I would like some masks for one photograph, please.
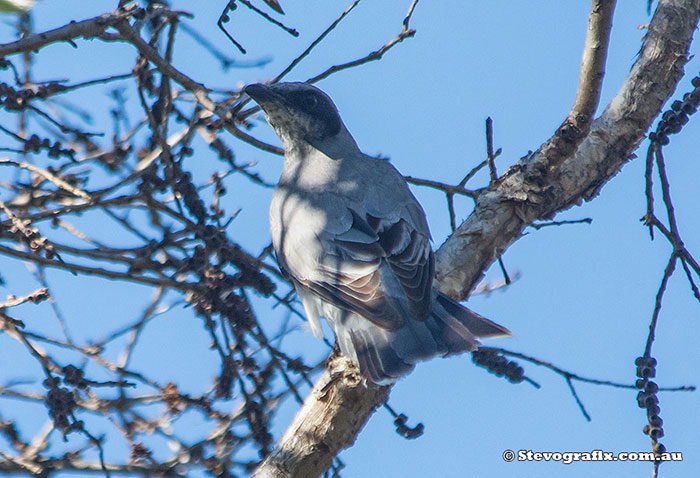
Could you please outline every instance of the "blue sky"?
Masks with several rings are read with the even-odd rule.
[[[333,75],[317,84],[333,97],[349,130],[366,153],[387,156],[406,175],[455,183],[485,156],[484,119],[493,117],[495,146],[504,149],[497,165],[500,172],[551,136],[573,103],[588,14],[589,2],[495,0],[488,2],[420,2],[410,25],[418,32],[378,61]],[[512,385],[472,365],[468,356],[425,362],[393,388],[390,404],[427,428],[423,437],[409,442],[395,434],[390,415],[381,409],[371,419],[352,448],[342,453],[345,477],[454,476],[587,477],[594,473],[624,477],[651,476],[650,463],[505,463],[500,456],[505,449],[543,451],[649,451],[649,440],[641,431],[647,416],[636,405],[636,392],[577,383],[576,388],[593,421],[585,421],[562,378],[545,369],[521,362],[528,376],[543,386]],[[558,215],[556,219],[593,218],[592,224],[532,230],[507,250],[503,258],[510,273],[521,275],[508,289],[470,299],[469,307],[513,330],[514,338],[487,343],[531,355],[587,377],[634,383],[634,359],[643,352],[655,296],[671,247],[659,238],[652,242],[639,220],[645,212],[643,161],[635,158],[607,185],[595,200]],[[227,27],[250,53],[241,57],[214,26],[225,1],[203,2],[172,1],[173,5],[196,14],[190,24],[238,60],[271,59],[263,68],[221,70],[215,59],[206,55],[185,35],[179,41],[174,66],[210,87],[229,88],[274,77],[314,39],[351,2],[328,1],[282,2],[287,14],[280,19],[302,33],[296,40],[239,7]],[[161,341],[156,350],[141,347],[134,358],[134,367],[176,379],[195,391],[207,386],[217,371],[217,357],[209,350],[199,319],[178,306],[154,321],[142,343]],[[695,302],[681,270],[671,279],[663,305],[653,355],[658,358],[657,381],[661,386],[699,385],[700,304]],[[97,327],[136,319],[147,303],[150,290],[52,271],[48,275],[60,305],[80,338],[101,336]],[[366,2],[362,2],[328,38],[286,78],[297,81],[310,78],[330,66],[364,56],[398,34],[409,2]],[[94,40],[50,46],[37,57],[35,77],[42,80],[69,78],[71,83],[132,70],[134,55],[133,47]],[[696,193],[700,185],[697,149],[700,127],[696,118],[665,149],[673,197],[686,246],[700,256],[700,231]],[[684,462],[663,465],[660,476],[690,476],[700,465],[697,449],[700,426],[698,393],[660,393],[667,450],[684,452]],[[614,96],[634,61],[645,31],[637,26],[649,23],[645,2],[618,2],[601,105]],[[234,176],[230,179],[226,210],[242,209],[227,233],[256,254],[269,242],[267,210],[271,193]],[[41,0],[34,11],[37,31],[109,11],[116,1]],[[427,213],[436,249],[451,232],[443,194],[429,189],[413,188]],[[0,383],[12,378],[36,375],[36,367],[8,337],[0,336]],[[276,181],[282,160],[230,138],[239,162],[254,161],[265,180]],[[29,293],[36,285],[22,263],[0,256],[0,270],[8,283],[0,295]],[[100,86],[78,92],[72,99],[91,105],[96,129],[110,124],[104,93],[111,87]],[[327,348],[302,331],[285,343],[291,355],[303,353],[311,359],[323,357]],[[273,331],[284,315],[261,298],[254,299],[259,316]],[[0,414],[24,418],[42,408],[0,399]],[[191,168],[196,178],[205,179],[214,160],[201,144]],[[290,400],[277,417],[275,432],[280,436],[298,406]],[[270,142],[280,144],[260,115],[251,134]],[[57,326],[49,310],[43,307],[32,325],[45,331]],[[691,88],[689,80],[700,68],[700,61],[693,58],[675,98]],[[194,417],[185,417],[177,426],[200,433],[204,430]],[[28,421],[27,434],[41,426],[46,418],[39,413]],[[458,201],[457,220],[470,214],[470,201]],[[0,24],[0,42],[12,40],[12,28]],[[499,280],[501,272],[494,266],[486,280]],[[471,183],[475,188],[487,184],[482,174]],[[138,100],[132,95],[133,111],[138,111]],[[7,179],[8,170],[0,170],[0,179]]]

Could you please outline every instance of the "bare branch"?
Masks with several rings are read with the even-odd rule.
[[[171,78],[189,91],[193,93],[199,102],[208,110],[214,112],[216,105],[207,95],[211,90],[202,84],[195,81],[182,73],[170,64],[165,58],[161,57],[156,49],[143,40],[140,36],[126,20],[121,19],[115,22],[114,26],[119,32],[124,40],[128,41],[138,49],[139,53],[151,62],[164,74]]]
[[[644,356],[649,357],[651,356],[651,350],[655,337],[656,326],[661,308],[664,294],[669,280],[675,269],[677,258],[676,254],[672,254],[664,271],[663,277],[656,296],[654,309],[649,327],[649,332],[645,348]]]
[[[140,274],[133,274],[76,264],[57,261],[27,252],[17,250],[0,245],[0,254],[3,254],[46,266],[67,270],[71,272],[98,276],[110,279],[119,279],[133,282],[162,287],[167,287],[186,291],[198,289],[198,284],[183,281],[181,282],[175,280],[154,278]]]
[[[358,66],[368,62],[378,60],[382,58],[384,54],[407,38],[412,38],[415,34],[415,30],[409,28],[409,24],[418,0],[414,0],[409,7],[408,12],[403,21],[403,27],[401,31],[397,36],[375,51],[362,58],[345,63],[333,66],[321,73],[307,80],[307,82],[313,84],[339,71]]]
[[[461,195],[475,199],[478,197],[478,192],[466,189],[461,185],[457,185],[455,186],[437,181],[412,177],[410,176],[404,176],[404,179],[410,184],[429,187],[451,194]]]
[[[35,52],[51,43],[62,42],[67,42],[75,46],[73,40],[80,37],[88,39],[101,36],[107,28],[113,27],[131,17],[140,10],[135,3],[121,9],[86,20],[78,22],[72,22],[60,28],[26,36],[17,41],[0,45],[0,57],[23,52]]]
[[[487,156],[487,160],[489,167],[490,172],[491,184],[498,180],[498,176],[494,160],[493,139],[493,121],[489,116],[486,120],[486,134]]]
[[[567,379],[579,382],[624,389],[636,390],[637,386],[633,384],[597,379],[583,376],[579,374],[567,371],[556,365],[550,362],[539,359],[529,355],[497,347],[480,347],[480,350],[489,350],[499,352],[505,355],[521,359],[539,366],[544,367]],[[684,386],[666,387],[659,387],[660,391],[676,392],[683,391],[696,391],[696,386],[682,385]]]
[[[340,16],[333,22],[310,44],[308,48],[297,57],[281,72],[270,82],[272,83],[277,83],[290,72],[294,69],[294,67],[302,61],[333,29],[359,4],[360,0],[355,0],[346,10],[342,12]]]
[[[91,197],[87,193],[72,185],[50,172],[28,163],[22,163],[3,158],[0,158],[0,166],[5,165],[13,166],[31,171],[39,175],[52,182],[59,187],[70,193],[87,201],[91,201]]]
[[[17,306],[23,304],[27,302],[36,303],[40,302],[49,298],[48,289],[44,287],[32,293],[22,297],[16,298],[10,298],[5,302],[0,304],[0,312],[4,309]]]
[[[294,420],[281,439],[277,448],[263,461],[254,474],[253,478],[310,477],[318,476],[330,466],[333,459],[339,451],[353,443],[357,434],[374,410],[386,402],[389,387],[369,388],[365,386],[357,368],[350,359],[337,354],[329,359],[326,369],[316,383]]]
[[[588,29],[581,67],[579,83],[575,101],[569,114],[569,120],[573,122],[577,128],[583,131],[587,131],[599,102],[604,73],[616,0],[593,0],[588,21]]]
[[[531,227],[537,230],[541,229],[545,227],[557,226],[575,224],[592,224],[592,218],[584,218],[582,219],[574,220],[552,221],[545,222],[539,223],[533,223],[529,225]]]

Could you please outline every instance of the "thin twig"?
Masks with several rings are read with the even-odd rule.
[[[246,0],[238,0],[238,1],[264,18],[271,23],[279,27],[294,37],[298,37],[299,33],[296,29],[290,28],[286,26],[277,20],[271,17],[263,11],[251,4]]]
[[[568,386],[570,391],[576,402],[585,419],[590,422],[591,418],[584,406],[577,393],[570,377],[565,377]]]
[[[680,236],[670,193],[670,186],[666,172],[665,163],[661,147],[657,146],[654,151],[661,184],[663,202],[666,207],[671,234],[680,240]]]
[[[499,256],[498,260],[499,266],[503,275],[505,284],[507,285],[511,285],[511,280],[505,267],[504,263],[502,259],[502,256]]]
[[[3,254],[46,266],[56,268],[63,269],[75,273],[80,273],[98,276],[110,279],[117,279],[162,287],[167,287],[186,291],[199,289],[199,284],[182,281],[177,281],[169,279],[159,279],[141,275],[133,274],[70,263],[51,260],[43,257],[39,255],[17,250],[0,245],[0,254]]]
[[[308,48],[297,57],[270,82],[273,83],[277,83],[290,72],[294,69],[294,67],[304,59],[330,32],[334,30],[341,21],[359,4],[360,0],[355,0],[346,10],[342,12],[340,16],[333,22],[310,44]]]
[[[404,176],[404,178],[408,183],[432,188],[440,190],[450,194],[457,194],[475,199],[479,194],[475,191],[469,190],[460,185],[455,186],[437,181],[412,177],[410,176]]]
[[[557,226],[576,224],[592,224],[592,218],[581,218],[583,219],[574,220],[552,221],[545,222],[541,223],[531,223],[529,226],[537,230],[544,228],[544,227]]]
[[[480,347],[480,349],[494,351],[509,356],[521,359],[527,361],[536,365],[544,367],[566,378],[567,377],[575,381],[616,388],[633,390],[637,390],[636,385],[619,382],[591,378],[567,371],[549,362],[518,352],[496,347]],[[670,387],[659,387],[660,391],[676,392],[685,391],[695,391],[697,387],[690,385]]]
[[[695,283],[690,270],[688,266],[685,258],[681,257],[681,263],[683,268],[685,272],[690,285],[692,291],[695,298],[700,302],[700,291]]]
[[[332,66],[320,73],[306,80],[307,83],[312,84],[328,77],[331,75],[340,71],[356,67],[363,64],[381,59],[385,53],[386,53],[402,41],[415,35],[415,30],[403,30],[394,38],[377,50],[361,58],[348,62]]]
[[[654,226],[653,222],[654,214],[653,179],[653,168],[654,150],[661,146],[654,142],[650,142],[646,155],[645,168],[645,183],[646,209],[646,213],[643,219],[645,224],[649,229],[650,238],[654,240]]]
[[[226,23],[231,19],[228,15],[229,11],[234,11],[237,7],[234,0],[230,0],[224,8],[217,21],[217,26],[243,55],[247,53],[245,48],[241,44],[235,40],[229,32],[225,29],[224,23]]]
[[[91,201],[91,196],[80,189],[74,186],[48,171],[40,168],[29,163],[13,161],[13,160],[0,158],[0,165],[14,166],[20,168],[28,170],[43,177],[62,189],[70,193],[87,201]]]
[[[651,350],[653,342],[655,338],[656,327],[659,315],[662,305],[663,298],[669,279],[673,273],[678,257],[674,252],[671,256],[665,269],[663,277],[656,296],[654,309],[649,327],[649,332],[645,348],[644,356],[649,357],[651,356]]]
[[[485,124],[486,124],[486,135],[487,155],[487,159],[489,167],[490,173],[490,177],[491,185],[497,181],[498,177],[494,159],[493,142],[493,122],[491,118],[487,117]]]
[[[10,298],[5,302],[0,304],[0,312],[4,309],[17,306],[25,303],[30,302],[35,304],[40,302],[49,298],[48,288],[44,287],[25,296],[16,298]]]

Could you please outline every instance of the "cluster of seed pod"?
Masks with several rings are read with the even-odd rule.
[[[521,383],[524,379],[524,372],[522,368],[517,362],[511,361],[496,351],[485,349],[478,349],[472,353],[472,361],[477,365],[485,368],[499,377],[505,376],[511,383]]]
[[[668,137],[671,134],[676,134],[680,132],[682,128],[689,120],[689,116],[695,113],[700,105],[700,76],[696,76],[691,81],[694,88],[691,92],[685,93],[682,101],[678,100],[674,101],[671,105],[671,109],[663,113],[662,117],[657,126],[656,131],[649,134],[649,139],[653,142],[663,145],[667,145],[670,141]]]
[[[50,82],[42,85],[35,85],[29,88],[16,89],[5,83],[0,83],[0,104],[6,109],[12,111],[20,111],[26,109],[33,99],[44,99],[53,94],[63,91],[67,88],[56,82]],[[0,70],[5,65],[0,58]]]
[[[171,183],[175,192],[180,194],[188,210],[197,220],[201,225],[207,220],[207,211],[205,206],[199,195],[196,187],[193,182],[191,173],[182,170],[179,168],[173,168],[173,173],[169,174],[171,169],[166,169],[166,180],[170,175],[174,176]]]
[[[49,389],[45,399],[45,402],[49,410],[49,414],[53,420],[56,427],[60,429],[64,435],[73,430],[82,429],[82,422],[76,420],[73,413],[77,405],[74,392],[66,388],[59,387],[60,379],[53,377],[44,381],[44,385]]]
[[[63,148],[61,142],[57,141],[53,143],[49,140],[45,138],[41,138],[35,134],[32,135],[24,141],[24,151],[29,152],[38,152],[43,149],[48,150],[48,156],[51,158],[57,158],[60,156],[65,156],[74,159],[75,155],[75,151],[70,148]]]
[[[424,430],[424,426],[422,423],[418,423],[415,427],[409,427],[407,424],[408,417],[402,413],[395,417],[394,422],[396,429],[397,433],[407,439],[414,439],[419,437],[423,434]]]
[[[662,454],[665,450],[665,446],[657,441],[665,435],[662,427],[663,421],[659,415],[660,413],[659,401],[657,395],[659,388],[657,384],[649,379],[656,376],[656,368],[657,361],[653,357],[643,356],[638,358],[634,361],[637,368],[637,375],[639,378],[636,382],[636,386],[640,391],[637,396],[638,406],[647,410],[648,424],[643,428],[643,432],[651,437],[653,445],[653,452]]]
[[[63,372],[64,376],[63,381],[67,384],[73,385],[80,389],[86,389],[90,383],[84,376],[84,371],[72,365],[68,365],[63,368]]]

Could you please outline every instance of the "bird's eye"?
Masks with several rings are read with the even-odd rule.
[[[303,105],[306,110],[311,110],[315,109],[318,105],[319,101],[317,96],[315,95],[305,95],[305,96],[302,101]]]

